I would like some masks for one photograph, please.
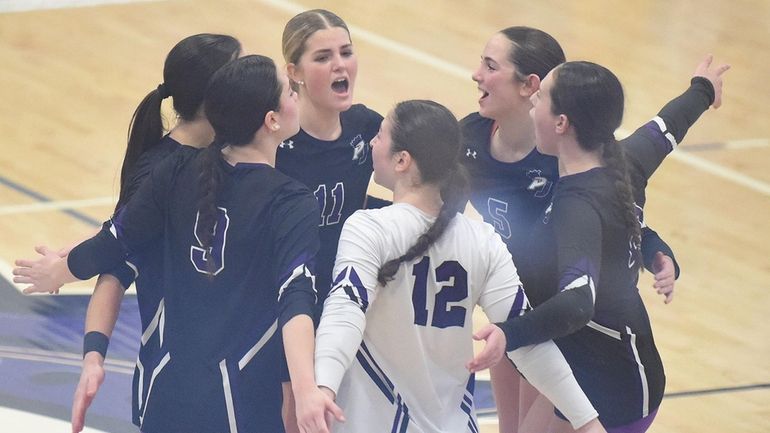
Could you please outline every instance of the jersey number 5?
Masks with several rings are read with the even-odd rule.
[[[443,328],[455,326],[460,327],[464,326],[467,311],[465,307],[455,305],[449,306],[449,302],[460,302],[468,298],[467,271],[456,261],[445,261],[435,269],[435,279],[436,283],[446,282],[451,284],[441,286],[440,290],[430,290],[435,291],[434,308],[430,325],[434,327]],[[430,263],[430,258],[426,256],[421,261],[414,265],[412,274],[415,278],[412,296],[414,311],[414,321],[415,325],[427,326],[429,312],[427,308],[428,274],[431,270]]]
[[[200,214],[196,214],[196,220],[194,232],[198,245],[191,246],[190,253],[190,257],[193,264],[197,271],[205,274],[216,275],[223,270],[225,265],[224,258],[227,232],[229,227],[229,217],[225,208],[217,207],[217,219],[213,229],[213,238],[207,252],[203,247],[201,240],[201,229],[198,225]],[[208,259],[213,259],[212,265],[208,264]]]

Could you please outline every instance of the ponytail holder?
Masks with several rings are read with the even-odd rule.
[[[170,96],[164,83],[158,84],[157,91],[161,99],[164,99]]]

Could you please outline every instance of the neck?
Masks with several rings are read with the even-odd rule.
[[[197,148],[206,148],[214,139],[214,131],[211,125],[205,116],[198,115],[192,120],[185,120],[180,118],[175,126],[169,133],[172,138],[181,144]]]
[[[509,115],[496,120],[496,129],[492,136],[490,150],[493,157],[499,161],[511,163],[519,161],[528,155],[535,147],[535,139],[534,124],[528,113],[528,108],[527,111],[518,110],[513,112]],[[532,105],[525,104],[525,108]]]
[[[394,203],[407,203],[417,208],[426,214],[437,217],[439,213],[443,203],[440,197],[440,190],[438,186],[427,184],[409,184],[403,183],[397,183],[394,189],[394,195],[393,199]]]
[[[330,141],[336,140],[341,135],[342,131],[339,111],[327,110],[321,109],[314,105],[306,98],[300,98],[299,102],[300,124],[301,128],[309,135],[319,140]]]
[[[603,165],[600,154],[600,150],[590,151],[586,151],[580,148],[579,144],[574,140],[570,140],[559,145],[559,152],[558,156],[559,166],[559,173],[560,177],[581,173]]]
[[[255,134],[255,138],[250,143],[243,146],[225,146],[222,151],[223,156],[228,163],[232,165],[239,163],[262,163],[267,164],[273,167],[275,166],[276,153],[278,146],[281,141],[272,136],[264,137],[261,130]]]

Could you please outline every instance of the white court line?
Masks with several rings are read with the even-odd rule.
[[[466,69],[429,54],[352,25],[348,25],[354,40],[360,39],[384,49],[409,58],[415,61],[439,70],[455,77],[470,80],[472,72]],[[741,186],[746,187],[762,194],[770,196],[770,184],[750,177],[736,171],[689,154],[685,155],[681,152],[674,152],[669,156],[676,160]],[[297,14],[309,8],[291,2],[279,0],[262,0],[263,4],[269,5],[292,14]]]
[[[97,198],[77,200],[56,201],[29,203],[31,204],[14,205],[0,206],[0,216],[24,213],[28,213],[45,212],[55,210],[66,210],[110,205],[113,206],[115,202],[114,197],[97,197]]]
[[[113,4],[119,4],[160,1],[161,0],[0,0],[0,13],[7,12],[20,12],[38,10],[58,9],[93,6]]]
[[[60,432],[71,431],[71,427],[69,422],[43,415],[25,411],[4,407],[0,407],[0,417],[3,421],[3,431],[19,433],[22,432]],[[107,433],[107,432],[90,427],[85,426],[81,433]]]
[[[766,139],[745,139],[743,140],[732,140],[726,142],[724,148],[727,149],[733,149],[737,150],[755,148],[770,147],[770,140]]]
[[[28,354],[18,351],[7,352],[0,349],[0,359],[14,359],[28,361],[45,362],[43,363],[71,366],[80,368],[83,364],[82,355],[77,359],[69,359],[52,356]],[[134,373],[133,364],[130,368],[118,366],[105,362],[103,367],[106,371],[130,375]]]

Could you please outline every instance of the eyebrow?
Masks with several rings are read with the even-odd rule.
[[[313,55],[324,54],[328,54],[334,51],[331,49],[326,48],[328,49],[320,49],[316,51],[313,52]],[[352,48],[353,44],[352,43],[348,43],[348,44],[343,45],[338,49],[343,50],[348,48]]]
[[[498,65],[499,63],[494,59],[488,56],[484,56],[482,55],[481,57],[483,61],[488,62],[494,63],[494,64]]]

